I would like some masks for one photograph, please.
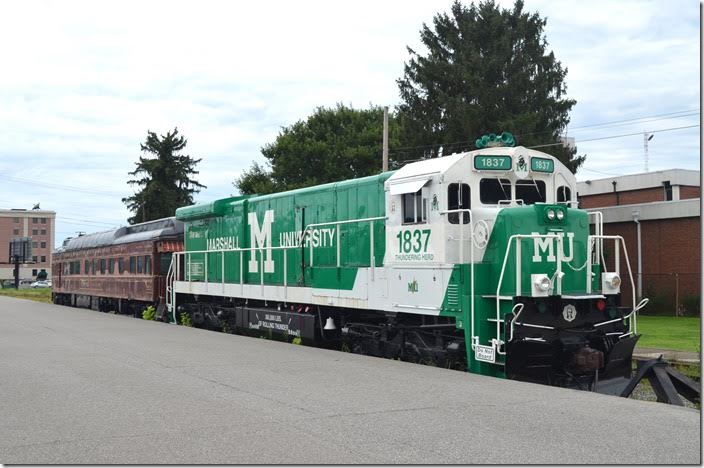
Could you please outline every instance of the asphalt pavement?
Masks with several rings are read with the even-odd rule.
[[[325,464],[348,463],[383,464],[528,464],[701,464],[701,412],[685,408],[473,375],[467,373],[147,321],[86,310],[0,297],[0,464]]]

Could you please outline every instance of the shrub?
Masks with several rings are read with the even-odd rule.
[[[142,318],[145,320],[155,320],[156,318],[156,310],[154,306],[147,306],[142,312]]]
[[[192,327],[192,323],[190,315],[188,312],[182,312],[180,315],[180,319],[181,325],[189,327]]]

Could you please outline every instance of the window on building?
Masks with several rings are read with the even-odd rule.
[[[46,242],[41,242],[40,244],[41,248],[46,248],[47,244]]]
[[[32,269],[32,276],[37,276],[37,274],[38,270],[36,269]]]
[[[89,260],[85,260],[84,263],[84,272],[85,274],[89,274],[90,270],[90,264]]]
[[[19,235],[19,230],[20,229],[17,228],[13,229],[13,235]]]
[[[18,217],[14,217],[13,220],[14,223],[18,223],[20,222],[20,218]]]
[[[137,259],[137,273],[139,274],[143,273],[144,265],[144,257],[140,256],[138,256]]]
[[[38,242],[32,242],[32,247],[36,249],[37,247],[38,249],[39,244]]]
[[[448,187],[448,210],[465,209],[470,209],[470,188],[468,184],[451,183]],[[448,213],[448,221],[452,224],[459,224],[460,213]],[[469,213],[462,213],[463,224],[469,224]]]
[[[39,235],[39,230],[37,229],[33,229],[32,231],[32,235]]]
[[[136,273],[136,257],[132,256],[130,258],[130,264],[129,269],[130,273]]]
[[[46,224],[47,222],[47,218],[41,218],[40,220],[41,224]]]
[[[531,205],[537,203],[546,203],[546,186],[544,181],[538,180],[517,180],[515,186],[516,195],[515,196],[516,200],[522,200],[525,205]]]
[[[150,256],[146,256],[144,257],[145,261],[145,274],[151,274],[151,260]]]
[[[33,256],[32,258],[33,262],[34,262],[36,263],[38,258],[37,256]]]
[[[672,193],[672,186],[669,181],[664,181],[663,183],[665,195],[665,201],[671,201],[673,196]]]
[[[485,204],[497,204],[501,201],[506,200],[511,200],[511,182],[507,179],[483,178],[480,182],[480,201]]]
[[[100,264],[100,272],[101,274],[105,274],[106,268],[106,258],[105,260],[104,258],[99,260]]]
[[[108,272],[109,274],[113,274],[114,272],[114,258],[110,258],[108,262]]]
[[[32,222],[33,224],[37,224],[38,222],[38,218],[32,218]]]
[[[97,264],[96,259],[92,259],[91,264],[91,270],[92,274],[96,274],[97,270]]]
[[[46,256],[41,256],[40,259],[42,263],[45,263],[46,261]]]
[[[403,219],[404,224],[417,224],[426,222],[427,218],[427,199],[422,197],[422,189],[415,193],[411,193],[403,194]]]
[[[571,200],[571,190],[569,186],[561,186],[557,188],[556,201],[558,203],[569,203]]]
[[[118,260],[118,270],[119,274],[123,274],[124,270],[124,260],[121,256]]]
[[[47,230],[45,229],[41,229],[41,235],[45,235],[47,234]]]

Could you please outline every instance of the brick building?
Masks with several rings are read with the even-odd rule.
[[[53,250],[55,239],[55,224],[56,212],[46,210],[8,209],[0,209],[0,259],[0,280],[13,279],[13,265],[7,263],[9,259],[9,244],[11,239],[18,237],[32,237],[32,249],[33,263],[20,264],[20,279],[33,279],[43,268],[51,279],[51,254]]]
[[[676,310],[692,313],[698,312],[701,292],[701,279],[700,172],[691,170],[674,169],[593,180],[578,183],[578,198],[580,208],[603,213],[604,233],[608,235],[621,235],[625,240],[638,297],[647,297],[651,300],[646,311],[674,314]],[[631,287],[624,270],[622,290],[624,303],[630,305]],[[605,251],[613,255],[613,245],[605,245]],[[625,257],[622,252],[621,264],[625,269]],[[607,259],[607,264],[613,265],[613,260]]]

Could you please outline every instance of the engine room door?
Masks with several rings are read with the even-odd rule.
[[[305,234],[304,230],[306,226],[305,217],[305,207],[296,207],[295,212],[295,223],[296,229],[302,233],[301,242],[301,246],[296,249],[291,251],[292,255],[288,258],[293,261],[288,264],[290,265],[294,265],[295,279],[297,285],[302,286],[305,284],[305,270],[307,267],[307,250],[305,247]],[[291,266],[289,266],[289,272],[292,272]]]

